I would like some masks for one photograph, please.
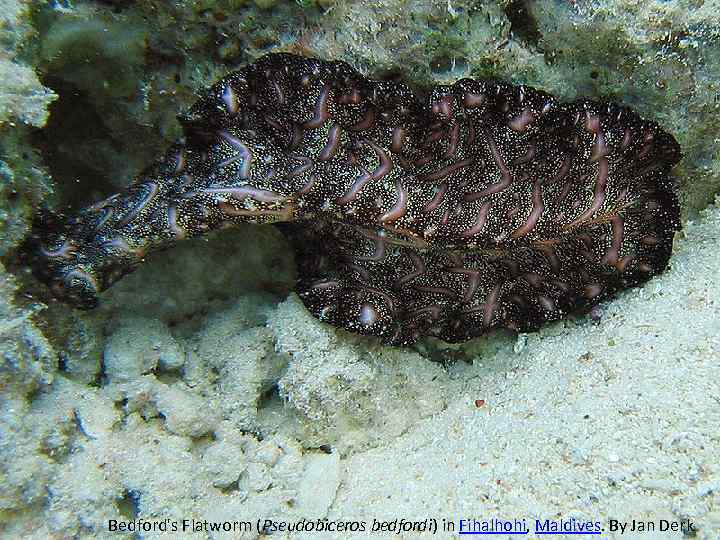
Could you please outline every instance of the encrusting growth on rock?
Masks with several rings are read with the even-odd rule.
[[[296,248],[299,271],[297,291],[308,309],[320,319],[358,333],[380,336],[384,342],[404,346],[427,334],[457,343],[502,326],[522,332],[594,305],[623,288],[640,284],[666,268],[679,222],[679,206],[670,171],[682,155],[674,137],[622,105],[584,100],[564,104],[542,91],[491,80],[463,79],[452,85],[431,87],[422,98],[403,83],[368,80],[344,62],[329,62],[286,54],[270,54],[217,82],[181,119],[186,136],[124,192],[92,205],[71,218],[38,220],[33,240],[33,268],[59,298],[85,308],[96,306],[98,293],[135,268],[149,251],[167,248],[179,240],[242,222],[279,223]]]

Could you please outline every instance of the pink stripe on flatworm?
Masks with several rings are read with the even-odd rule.
[[[481,207],[478,213],[478,217],[473,225],[462,233],[462,236],[466,238],[473,236],[481,232],[484,228],[486,224],[487,218],[490,208],[492,204],[490,201],[486,201]]]
[[[177,207],[173,205],[168,208],[167,215],[168,227],[173,234],[176,239],[180,240],[186,238],[186,234],[185,229],[178,225],[177,220]]]
[[[239,156],[226,160],[220,164],[221,167],[239,159],[242,159],[242,164],[240,168],[239,174],[242,179],[248,178],[250,168],[252,160],[252,153],[246,145],[239,139],[226,131],[221,131],[219,135],[239,152]]]
[[[448,145],[447,149],[445,153],[445,157],[452,158],[456,156],[459,139],[460,127],[457,123],[453,125],[449,132],[448,141]]]
[[[612,235],[612,241],[610,246],[599,263],[603,264],[614,265],[618,262],[624,234],[624,226],[623,219],[619,216],[615,216],[611,219]]]
[[[403,145],[405,141],[407,133],[405,129],[401,127],[395,127],[392,132],[392,136],[391,151],[395,153],[401,153]]]
[[[501,181],[491,185],[479,192],[466,193],[463,200],[470,202],[474,201],[489,195],[497,193],[504,190],[511,184],[512,180],[510,173],[500,153],[492,136],[486,132],[485,135],[492,154],[498,168],[501,174]]]
[[[537,223],[542,215],[544,208],[542,197],[541,185],[539,181],[536,181],[533,188],[532,197],[532,209],[525,223],[511,234],[511,238],[516,239],[527,235],[536,227]]]
[[[379,217],[378,221],[382,223],[390,222],[399,219],[405,215],[407,210],[407,206],[408,192],[402,185],[399,179],[396,182],[396,189],[398,196],[395,205],[388,211]]]
[[[425,213],[431,212],[437,209],[442,202],[448,189],[448,183],[444,182],[435,188],[436,190],[434,195],[430,202],[426,204],[422,211]]]
[[[531,110],[526,108],[522,112],[520,115],[514,118],[510,121],[508,125],[512,130],[517,132],[522,133],[526,132],[531,123],[535,120],[535,114]]]
[[[349,130],[356,131],[360,131],[365,130],[370,128],[374,125],[376,116],[374,109],[368,109],[365,114],[362,120],[357,123],[353,125],[348,127]]]
[[[237,114],[239,107],[239,102],[236,94],[234,90],[230,84],[227,84],[223,90],[222,96],[222,100],[224,104],[229,115],[233,116]]]
[[[464,104],[466,108],[476,108],[482,105],[485,101],[485,95],[469,92],[464,95]]]
[[[359,192],[373,177],[371,173],[365,172],[357,176],[346,193],[342,197],[337,200],[337,204],[341,205],[345,205],[354,200]]]
[[[489,327],[492,322],[492,317],[496,307],[498,299],[501,286],[500,284],[496,284],[486,297],[483,308],[483,327]]]
[[[584,212],[564,228],[568,229],[576,225],[581,223],[589,218],[597,211],[601,208],[605,200],[606,194],[606,188],[608,176],[608,163],[607,158],[603,157],[598,160],[598,172],[595,184],[594,197],[592,205]]]
[[[117,229],[123,227],[133,220],[155,197],[158,191],[158,186],[155,182],[150,182],[145,185],[149,188],[142,200],[140,201],[123,216],[116,225]]]
[[[318,97],[315,108],[315,113],[312,119],[302,124],[302,128],[306,130],[315,129],[323,125],[329,117],[328,106],[329,85],[324,85]]]
[[[466,159],[452,163],[433,172],[419,177],[418,180],[426,182],[432,182],[446,177],[461,169],[469,166],[475,163],[475,158],[466,158]]]
[[[239,200],[243,200],[248,197],[258,201],[267,203],[280,202],[287,199],[287,197],[268,190],[261,189],[248,185],[242,185],[244,186],[230,187],[212,186],[203,188],[199,191],[212,194],[227,194],[233,198]]]
[[[339,139],[341,132],[340,125],[334,124],[329,128],[327,141],[318,157],[319,161],[326,161],[332,158],[335,154],[337,152]]]
[[[426,267],[422,258],[418,255],[410,251],[405,251],[404,254],[409,257],[412,261],[415,267],[413,271],[398,279],[395,283],[396,286],[400,286],[405,284],[411,281],[425,273]]]

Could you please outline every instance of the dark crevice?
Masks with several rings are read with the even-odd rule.
[[[32,142],[44,157],[44,161],[54,179],[66,185],[58,191],[60,206],[81,206],[92,200],[97,200],[116,190],[106,168],[102,168],[102,160],[98,159],[98,167],[90,167],[87,160],[82,158],[83,150],[95,149],[97,158],[102,153],[123,152],[113,144],[101,117],[94,108],[89,98],[80,90],[69,83],[48,75],[43,79],[43,83],[54,90],[60,98],[50,106],[51,113],[45,129],[36,131],[32,137]]]
[[[278,402],[278,401],[282,402],[282,399],[279,393],[279,388],[277,384],[273,384],[273,385],[261,393],[257,400],[257,409],[262,410],[272,406],[272,404]]]
[[[116,506],[120,514],[128,520],[133,520],[137,518],[139,514],[140,493],[135,490],[126,490],[121,498],[116,501]]]
[[[541,49],[540,43],[543,36],[539,30],[538,23],[532,13],[529,0],[512,0],[506,7],[504,11],[511,24],[511,32],[516,38],[537,49]]]
[[[67,356],[66,354],[61,352],[58,356],[58,364],[57,362],[58,371],[65,373],[68,373]]]
[[[171,385],[177,382],[182,380],[184,372],[183,368],[164,368],[159,365],[151,372],[157,377],[158,381],[167,385]]]
[[[114,402],[114,407],[118,410],[122,411],[124,414],[126,411],[126,407],[129,401],[127,397],[126,397]]]
[[[100,364],[94,383],[99,388],[103,387],[110,383],[106,371],[106,367],[104,353],[100,357]]]
[[[218,488],[220,492],[227,495],[239,491],[239,484],[237,480],[226,486]]]
[[[135,0],[95,0],[95,2],[103,6],[106,6],[112,9],[113,12],[118,13],[135,3]]]
[[[202,456],[218,439],[216,433],[211,431],[205,434],[198,436],[190,436],[191,442],[190,452],[197,457]]]

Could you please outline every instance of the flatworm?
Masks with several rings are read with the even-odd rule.
[[[675,232],[680,228],[678,196],[669,171],[682,155],[674,137],[621,104],[583,100],[563,104],[542,91],[491,80],[464,80],[430,88],[420,97],[403,83],[366,79],[347,64],[272,53],[216,83],[181,119],[186,136],[124,192],[89,207],[61,223],[39,222],[34,233],[34,269],[58,297],[83,308],[96,306],[98,293],[136,267],[147,253],[230,224],[287,222],[282,226],[297,251],[299,276],[297,291],[308,309],[323,321],[359,333],[379,336],[386,344],[407,345],[426,335],[452,342],[463,341],[500,327],[526,332],[571,313],[586,310],[624,288],[639,285],[666,269]]]

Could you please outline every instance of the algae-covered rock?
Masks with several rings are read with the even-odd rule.
[[[0,126],[13,121],[21,122],[36,127],[44,127],[49,113],[48,107],[57,97],[54,93],[41,84],[34,70],[26,65],[19,64],[14,61],[0,57],[0,106]]]
[[[218,376],[214,389],[216,403],[215,407],[223,416],[244,429],[259,429],[258,411],[263,404],[263,397],[274,388],[286,364],[286,357],[275,352],[275,344],[272,333],[265,327],[242,328],[243,306],[251,302],[243,302],[229,310],[221,312],[207,320],[202,331],[198,333],[195,353],[191,357],[192,361],[206,365]],[[185,378],[192,382],[192,376],[187,369]]]
[[[54,352],[42,333],[36,328],[32,320],[33,312],[15,307],[13,298],[16,291],[15,279],[4,268],[0,263],[0,390],[0,400],[15,393],[23,397],[37,391],[43,386],[50,384],[53,378],[55,357]]]
[[[49,114],[48,107],[58,96],[41,83],[35,70],[21,54],[34,31],[29,19],[29,2],[8,0],[2,3],[0,11],[0,153],[2,157],[0,161],[0,256],[4,256],[19,244],[29,229],[29,223],[40,201],[51,192],[47,176],[30,141],[30,127],[40,128],[45,125]]]
[[[157,408],[163,419],[168,430],[174,434],[195,438],[205,435],[211,431],[216,421],[215,415],[210,409],[204,399],[191,391],[183,385],[176,384],[171,386],[161,385],[158,389],[155,399]]]
[[[38,154],[27,143],[27,133],[24,129],[18,128],[4,134],[0,127],[0,148],[4,153],[0,162],[0,256],[5,256],[19,245],[28,233],[31,221],[41,201],[52,197],[52,192],[47,175],[40,165]]]
[[[49,430],[37,428],[36,422],[42,419],[43,414],[32,407],[32,399],[52,383],[54,376],[55,354],[48,342],[32,322],[33,312],[17,308],[13,299],[16,289],[15,281],[0,264],[0,479],[0,513],[42,503],[50,471],[49,452],[43,444],[42,437]]]

